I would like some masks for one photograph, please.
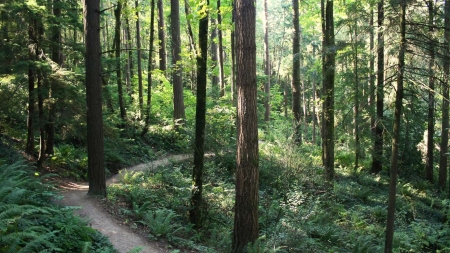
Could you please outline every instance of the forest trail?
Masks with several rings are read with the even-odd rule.
[[[82,182],[66,182],[60,185],[61,191],[61,195],[65,197],[59,203],[68,206],[78,206],[82,208],[75,211],[76,214],[88,221],[91,227],[99,231],[104,235],[108,237],[116,249],[121,253],[126,253],[134,249],[140,245],[143,249],[139,252],[146,253],[159,253],[168,252],[162,243],[152,242],[143,236],[136,233],[126,225],[122,224],[108,213],[101,205],[98,198],[91,197],[87,196],[88,188],[88,183]],[[171,163],[188,159],[191,155],[174,155],[167,157],[147,163],[137,165],[126,169],[128,171],[142,171],[146,169],[151,169]],[[116,183],[120,180],[120,174],[116,174],[105,181],[109,185]]]

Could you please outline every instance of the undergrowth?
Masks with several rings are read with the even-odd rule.
[[[385,171],[377,175],[371,174],[363,168],[355,170],[347,160],[348,154],[343,148],[337,156],[339,164],[336,181],[332,190],[326,190],[323,184],[323,169],[320,165],[321,148],[314,144],[306,143],[300,146],[293,144],[289,126],[274,126],[268,132],[261,132],[260,153],[260,199],[259,212],[260,236],[258,243],[248,248],[248,252],[351,252],[359,253],[383,251],[389,177]],[[203,228],[197,231],[193,230],[189,222],[192,165],[189,161],[158,168],[153,168],[143,172],[123,172],[122,182],[109,188],[109,200],[113,206],[120,204],[122,215],[148,227],[153,238],[164,239],[180,248],[202,252],[230,252],[232,239],[234,195],[233,152],[224,152],[205,161],[204,184]],[[398,184],[395,241],[394,252],[450,252],[448,221],[450,217],[450,202],[443,198],[420,178],[401,177]]]
[[[62,207],[52,204],[58,197],[53,187],[49,184],[44,182],[45,177],[41,176],[23,161],[13,162],[0,165],[0,252],[71,252],[75,253],[84,252],[96,252],[101,253],[116,252],[107,238],[94,229],[88,227],[86,223],[73,216],[73,207]]]

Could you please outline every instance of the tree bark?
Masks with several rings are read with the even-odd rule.
[[[34,18],[30,18],[30,22],[28,26],[29,53],[28,80],[28,107],[27,130],[26,153],[30,155],[34,155],[34,124],[35,102],[35,96],[34,92],[35,84],[35,77],[36,73],[35,68],[36,53],[37,41],[36,32],[37,22]]]
[[[378,24],[377,41],[378,45],[377,56],[377,71],[376,108],[377,114],[375,132],[376,134],[374,144],[372,159],[372,164],[371,169],[372,173],[378,173],[382,170],[383,148],[383,112],[384,102],[383,104],[384,96],[384,34],[383,30],[384,16],[384,0],[380,0],[378,3],[378,18],[377,22]]]
[[[179,0],[171,0],[171,16],[170,14],[171,22],[172,46],[172,63],[173,67],[172,76],[173,87],[174,103],[174,113],[173,115],[175,123],[176,128],[184,124],[185,114],[184,100],[183,93],[182,73],[181,58],[181,40],[180,33],[179,4]]]
[[[126,118],[126,112],[124,99],[123,92],[122,78],[121,71],[121,63],[120,59],[121,51],[121,38],[120,34],[121,28],[121,20],[122,4],[120,0],[117,3],[116,9],[114,10],[115,20],[115,34],[114,41],[115,47],[116,69],[117,80],[118,92],[119,107],[120,111],[120,116],[123,122],[122,121],[121,127],[124,127],[125,122]]]
[[[211,18],[211,24],[212,28],[211,35],[211,41],[210,45],[212,65],[212,69],[215,69],[218,65],[218,49],[216,41],[217,37],[217,25],[215,20]],[[211,77],[211,83],[214,96],[219,95],[220,93],[219,78],[220,77],[215,74],[214,70],[213,73]]]
[[[139,113],[139,117],[141,117],[140,115],[144,112],[143,99],[143,93],[142,72],[142,63],[141,48],[140,29],[140,25],[139,16],[140,18],[139,11],[139,1],[137,0],[135,1],[136,13],[136,18],[137,16],[136,23],[136,37],[137,53],[138,81],[138,88],[139,104],[139,108],[140,112]]]
[[[299,13],[299,0],[293,0],[293,23],[294,27],[293,46],[293,67],[292,74],[293,72],[292,81],[292,109],[294,117],[295,131],[295,139],[296,143],[300,144],[302,143],[301,120],[301,92],[300,67],[300,57],[301,59],[300,50],[300,36]]]
[[[244,252],[246,246],[250,243],[254,243],[258,237],[259,230],[258,223],[259,177],[258,164],[259,164],[258,141],[256,67],[256,50],[255,35],[256,13],[254,1],[250,0],[236,0],[236,44],[238,98],[237,147],[236,190],[235,213],[233,236],[233,252],[238,253]]]
[[[434,65],[435,61],[434,32],[434,0],[429,0],[428,3],[429,18],[428,22],[430,42],[429,43],[429,64],[428,68],[429,73],[428,108],[428,117],[427,142],[427,146],[426,169],[426,179],[431,182],[433,182],[434,158],[434,122],[435,118],[434,114],[435,110],[435,104],[434,93],[435,88]]]
[[[359,118],[359,106],[360,100],[359,102],[360,96],[359,78],[358,59],[358,25],[357,20],[355,20],[354,29],[354,40],[352,44],[354,45],[354,79],[355,77],[354,84],[354,109],[353,107],[354,115],[354,129],[353,135],[354,133],[355,149],[355,163],[354,170],[357,170],[359,166],[360,150],[360,141]]]
[[[374,13],[373,8],[371,5],[370,16],[370,22],[369,27],[370,25],[369,37],[370,35],[369,42],[370,59],[369,62],[369,110],[370,118],[371,122],[370,123],[372,136],[374,141],[376,137],[376,125],[375,104],[376,106],[375,97],[375,79],[376,81],[375,74],[375,67],[374,44],[374,32],[375,28],[374,23]]]
[[[159,49],[159,69],[163,71],[166,71],[167,67],[166,53],[165,38],[165,28],[163,2],[162,0],[158,0],[158,18],[159,16],[158,23],[158,29]]]
[[[203,185],[203,170],[204,164],[205,142],[206,109],[206,96],[207,74],[208,26],[209,13],[207,12],[201,18],[199,22],[199,37],[200,53],[197,57],[197,98],[196,111],[195,132],[194,155],[194,165],[192,178],[193,182],[191,201],[190,221],[193,223],[196,229],[200,229],[202,225],[202,221],[203,201],[202,197]],[[209,0],[207,0],[206,5],[209,5]]]
[[[333,6],[333,0],[326,0],[326,6],[323,0],[322,0],[322,4],[323,44],[323,108],[322,112],[323,116],[322,125],[322,149],[323,147],[322,156],[323,164],[325,172],[325,182],[327,189],[332,187],[335,175],[334,164],[334,91],[335,69],[335,57],[336,53],[335,48],[334,29]]]
[[[236,102],[236,75],[237,77],[236,68],[236,58],[235,31],[233,28],[230,34],[231,46],[231,54],[232,58],[231,69],[232,80],[231,87],[231,101],[234,106]],[[235,0],[232,1],[232,23],[235,24],[235,18],[236,14],[235,5]]]
[[[441,142],[440,146],[441,148],[439,166],[439,174],[438,185],[441,190],[446,189],[447,181],[447,166],[448,140],[449,118],[449,87],[450,61],[449,45],[450,41],[450,1],[445,1],[444,11],[445,13],[444,23],[445,31],[444,29],[443,58],[443,64],[444,78],[442,86],[443,86],[442,117],[442,128]]]
[[[88,194],[95,195],[106,196],[106,185],[104,165],[104,155],[103,150],[104,146],[103,133],[102,104],[101,65],[100,26],[100,0],[84,0],[84,25],[86,49],[85,61],[86,73],[86,91],[87,113],[87,137],[88,159],[88,166],[89,188]]]
[[[389,198],[388,203],[387,225],[386,230],[385,253],[392,253],[394,230],[395,212],[396,190],[398,167],[398,159],[400,139],[400,128],[403,93],[404,71],[405,62],[406,42],[406,0],[401,0],[400,23],[400,47],[398,59],[397,76],[397,83],[394,118],[391,161],[390,170]]]

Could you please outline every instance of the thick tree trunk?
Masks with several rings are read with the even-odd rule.
[[[147,102],[145,124],[142,134],[143,136],[147,133],[150,122],[151,110],[152,87],[152,70],[153,70],[152,66],[154,42],[154,28],[155,6],[155,0],[151,0],[151,14],[150,20],[151,18],[150,25],[150,31],[149,52],[148,68],[147,70],[148,74],[147,75],[148,84],[147,93]]]
[[[334,91],[335,69],[335,57],[336,53],[335,48],[334,29],[333,6],[333,0],[326,0],[326,6],[323,0],[322,0],[323,36],[323,97],[324,97],[322,114],[323,112],[322,129],[322,149],[323,147],[322,156],[323,164],[325,172],[325,183],[328,188],[332,187],[335,175],[334,164]]]
[[[256,53],[255,32],[256,14],[255,5],[253,0],[236,0],[236,47],[237,69],[238,100],[237,147],[236,189],[235,212],[233,242],[233,252],[238,253],[244,252],[246,246],[250,243],[254,243],[258,237],[259,230],[258,221],[259,177],[258,165],[259,161],[258,145],[257,104],[256,65]]]
[[[121,28],[121,20],[122,4],[120,0],[119,0],[117,4],[115,11],[114,9],[115,21],[115,34],[114,41],[115,47],[116,69],[117,80],[118,92],[119,107],[120,111],[120,116],[123,122],[121,127],[124,127],[125,122],[126,118],[126,112],[124,99],[123,92],[121,64],[120,58],[121,52],[121,38],[120,34]]]
[[[183,125],[185,117],[185,112],[183,90],[182,76],[181,55],[181,45],[179,11],[179,0],[171,0],[171,16],[170,14],[171,22],[172,46],[172,65],[173,69],[172,74],[173,89],[174,99],[174,118],[176,129],[179,125]]]
[[[426,169],[426,179],[431,182],[433,182],[434,158],[434,125],[435,115],[434,117],[435,105],[434,93],[435,88],[434,65],[435,58],[434,35],[434,0],[429,0],[428,3],[429,18],[428,22],[430,42],[429,43],[429,88],[428,95],[429,99],[428,104],[428,113],[427,146]]]
[[[88,194],[106,196],[106,185],[104,165],[104,155],[103,150],[104,146],[103,133],[102,104],[101,66],[101,60],[100,56],[101,52],[100,39],[100,0],[84,0],[84,25],[86,48],[86,58],[85,62],[86,72],[86,90],[87,112],[87,137],[88,159],[88,166],[89,188]]]
[[[401,0],[400,25],[400,47],[398,59],[397,78],[397,84],[395,106],[392,146],[392,152],[390,170],[389,198],[388,203],[387,225],[386,230],[385,253],[392,253],[394,230],[395,212],[396,190],[398,167],[398,161],[400,138],[400,126],[402,111],[401,113],[402,108],[404,73],[406,45],[406,0]]]
[[[159,49],[159,69],[163,71],[166,71],[167,67],[167,62],[166,58],[167,58],[165,42],[165,28],[163,2],[162,0],[158,0],[158,18],[159,16],[158,23],[158,29]]]
[[[384,34],[383,30],[384,16],[384,0],[380,0],[378,3],[378,26],[377,39],[378,43],[377,58],[377,71],[376,106],[377,114],[375,132],[376,133],[373,151],[372,160],[372,164],[371,169],[372,173],[378,173],[382,170],[383,148],[383,118],[384,102],[383,104],[384,96]]]
[[[264,0],[264,20],[263,24],[264,28],[264,50],[265,54],[264,61],[265,66],[264,71],[265,75],[267,79],[264,85],[264,88],[266,97],[264,101],[265,112],[264,115],[264,121],[267,122],[270,120],[270,84],[271,74],[270,65],[271,63],[270,58],[269,39],[268,18],[267,0]]]
[[[300,36],[299,13],[299,0],[293,0],[293,23],[294,27],[293,46],[293,67],[292,74],[293,72],[292,81],[292,109],[294,117],[295,136],[295,140],[298,144],[302,144],[301,119],[301,92],[300,67],[300,57],[301,59],[300,50]]]
[[[200,18],[199,27],[199,35],[200,55],[197,56],[197,96],[196,113],[195,132],[194,155],[194,162],[193,175],[192,179],[193,183],[191,202],[190,220],[196,229],[200,229],[202,225],[202,221],[203,201],[202,197],[203,185],[203,170],[204,164],[205,142],[206,109],[206,96],[207,74],[208,26],[208,12]],[[209,5],[209,0],[207,0],[206,5]]]

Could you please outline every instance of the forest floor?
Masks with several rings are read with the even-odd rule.
[[[142,253],[161,253],[170,251],[165,242],[159,242],[149,241],[142,230],[130,228],[127,224],[111,211],[106,209],[105,199],[87,196],[88,188],[88,183],[84,182],[77,182],[65,181],[60,184],[61,194],[64,198],[59,203],[68,206],[74,206],[81,207],[75,213],[88,222],[91,227],[96,229],[109,238],[114,247],[121,253],[126,253],[135,250],[140,246]],[[151,169],[171,163],[187,159],[190,155],[173,155],[160,159],[147,163],[137,165],[126,169],[128,171],[142,171],[146,169]],[[120,180],[120,174],[117,174],[109,178],[106,181],[107,186],[116,183]]]

